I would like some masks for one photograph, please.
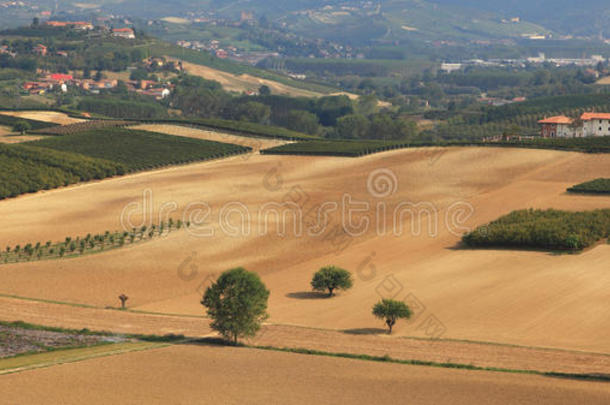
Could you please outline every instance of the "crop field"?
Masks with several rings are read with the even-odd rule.
[[[123,127],[129,125],[131,121],[113,120],[92,120],[88,121],[84,121],[71,124],[57,126],[39,129],[40,130],[30,131],[31,133],[49,135],[69,135],[92,130],[108,128]]]
[[[568,192],[576,193],[595,194],[610,194],[610,178],[600,178],[594,180],[579,184],[574,186],[567,189]]]
[[[178,137],[156,133],[116,128],[97,130],[33,142],[31,145],[67,152],[76,153],[95,158],[107,160],[126,167],[128,171],[135,171],[156,168],[165,166],[219,158],[248,152],[250,149],[246,147],[183,137]]]
[[[253,152],[257,152],[264,148],[269,148],[290,142],[280,139],[276,139],[237,135],[217,130],[208,130],[195,127],[178,125],[164,124],[143,124],[130,127],[131,129],[151,132],[155,132],[172,135],[200,139],[245,146],[251,148]]]
[[[109,340],[101,335],[84,334],[73,332],[57,331],[41,329],[36,329],[22,326],[19,322],[8,323],[0,322],[0,371],[4,368],[1,359],[13,357],[19,355],[43,352],[74,347],[90,346],[102,343]]]
[[[465,146],[523,148],[574,151],[589,153],[610,153],[610,136],[603,137],[539,139],[526,139],[519,141],[491,142],[471,141],[415,142],[371,140],[354,141],[350,140],[316,140],[289,144],[262,150],[262,154],[332,156],[355,157],[397,149],[433,146]]]
[[[133,214],[128,218],[137,230],[165,215],[193,221],[191,228],[121,247],[65,259],[10,261],[0,267],[0,319],[96,330],[211,336],[209,322],[200,303],[202,292],[220,272],[238,265],[257,272],[270,291],[268,323],[253,344],[318,352],[353,354],[353,359],[218,346],[195,342],[86,360],[4,376],[0,381],[2,393],[6,387],[30,387],[23,402],[36,402],[43,391],[48,402],[70,394],[88,402],[133,401],[152,390],[164,401],[196,402],[204,394],[192,375],[226,388],[245,378],[242,386],[255,396],[268,379],[297,383],[278,383],[265,392],[308,402],[321,400],[305,388],[317,383],[325,396],[338,394],[332,387],[353,385],[353,402],[396,401],[422,388],[420,399],[441,402],[450,396],[452,403],[505,403],[537,394],[550,403],[605,403],[610,396],[607,384],[511,373],[445,369],[359,360],[359,355],[496,367],[608,374],[610,314],[606,309],[610,245],[599,244],[578,254],[557,255],[539,250],[460,249],[461,236],[512,212],[526,209],[588,212],[609,208],[609,196],[564,193],[569,186],[607,175],[610,155],[503,147],[479,147],[432,147],[391,150],[357,159],[311,156],[249,155],[247,159],[223,159],[132,174],[0,202],[0,246],[33,245],[37,241],[63,241],[66,235],[104,235],[107,229],[121,229],[126,208]],[[329,213],[329,228],[319,236],[305,231],[298,235],[290,222],[282,234],[280,217],[261,215],[262,206],[295,200],[305,213],[326,203],[351,204],[361,209],[351,226],[369,225],[360,233],[346,234],[333,230],[341,223],[342,209]],[[354,272],[354,287],[329,299],[311,293],[310,280],[314,271],[331,263]],[[372,316],[370,307],[382,297],[395,297],[418,309],[412,320],[399,322],[392,336],[386,334],[383,323]],[[222,223],[222,209],[237,206],[246,209],[249,229],[240,229],[237,215]],[[229,389],[205,390],[205,400],[227,403],[238,402]],[[125,147],[111,136],[128,133],[144,134],[147,144],[155,145],[148,132],[112,129],[109,139]],[[205,220],[195,213],[192,204],[204,204],[211,209]],[[394,215],[410,203],[426,212]],[[119,293],[130,297],[125,311],[117,310]],[[47,138],[44,143],[70,140],[83,135]],[[328,378],[317,381],[315,375],[331,375],[335,381],[326,385]],[[78,377],[79,385],[63,383]],[[261,373],[261,364],[274,364]],[[162,369],[164,378],[150,370]]]
[[[234,121],[219,119],[156,119],[152,120],[139,120],[142,122],[149,123],[186,125],[223,131],[244,136],[250,136],[264,138],[288,140],[315,140],[320,138],[318,137],[298,132],[279,127],[271,126],[248,122],[240,121]]]
[[[610,209],[585,212],[571,212],[552,210],[525,210],[513,212],[488,224],[478,228],[463,236],[463,242],[470,247],[490,247],[525,248],[555,250],[580,250],[588,247],[610,236]]]
[[[0,199],[13,197],[26,193],[31,193],[41,190],[46,190],[79,182],[105,178],[124,173],[126,168],[121,164],[76,154],[25,145],[0,145]]]
[[[41,129],[57,125],[59,124],[51,123],[41,120],[36,120],[24,117],[28,114],[23,114],[19,112],[0,111],[0,125],[11,128],[16,123],[22,121],[29,123],[32,129]]]
[[[411,147],[410,144],[403,142],[379,141],[331,141],[321,140],[319,141],[313,141],[301,142],[283,145],[260,151],[264,154],[291,155],[337,156],[350,157],[358,157],[389,150]]]

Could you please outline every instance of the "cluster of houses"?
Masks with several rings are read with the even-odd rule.
[[[103,90],[110,90],[118,87],[118,80],[114,79],[103,79],[98,81],[91,79],[74,78],[71,74],[52,73],[46,75],[38,81],[31,81],[23,83],[23,90],[31,94],[41,94],[58,89],[62,92],[66,93],[69,87],[73,86],[97,95]],[[147,96],[153,97],[158,100],[164,99],[171,94],[172,84],[162,84],[154,81],[144,80],[138,81],[130,81],[126,82],[127,90]]]
[[[80,21],[56,21],[50,20],[45,22],[44,21],[44,25],[52,27],[68,27],[76,30],[87,31],[92,30],[96,27],[94,25],[88,22]],[[127,39],[136,39],[135,31],[131,28],[114,28],[110,30],[112,37],[117,37]]]
[[[545,138],[567,138],[597,136],[610,136],[610,113],[584,112],[577,120],[566,116],[558,116],[548,117],[537,122],[541,125],[541,136]]]

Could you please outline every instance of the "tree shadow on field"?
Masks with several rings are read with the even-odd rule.
[[[375,328],[357,328],[353,329],[348,329],[342,330],[343,333],[357,335],[376,335],[380,334],[387,335],[387,329]]]
[[[324,293],[309,291],[303,291],[301,292],[295,292],[286,294],[285,296],[289,298],[298,299],[325,299],[329,298],[328,294]]]

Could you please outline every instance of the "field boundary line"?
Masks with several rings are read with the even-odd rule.
[[[19,360],[24,360],[42,356],[40,355],[46,355],[59,353],[60,355],[56,361],[50,361],[32,364],[21,367],[11,368],[0,371],[0,376],[31,370],[51,367],[57,365],[72,363],[98,358],[111,356],[134,352],[144,351],[172,346],[168,343],[139,342],[133,343],[119,343],[108,345],[99,345],[88,348],[77,348],[60,350],[40,353],[24,356],[19,356]],[[71,357],[69,352],[78,351],[87,351],[87,349],[91,351],[100,347],[107,347],[112,350],[97,352],[86,355]],[[128,345],[132,346],[137,345],[136,347],[118,348],[112,346],[116,345],[123,346]],[[4,359],[0,359],[0,366],[1,364]],[[8,358],[4,360],[12,360],[12,358]],[[62,358],[61,354],[65,355]]]

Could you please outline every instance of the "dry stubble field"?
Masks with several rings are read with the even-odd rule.
[[[520,252],[496,250],[469,251],[456,248],[460,232],[519,208],[593,209],[610,206],[610,198],[566,195],[565,189],[575,183],[610,174],[610,156],[560,152],[494,148],[431,148],[388,152],[357,159],[253,155],[162,170],[45,192],[0,202],[0,214],[4,220],[0,240],[5,244],[52,240],[119,228],[121,213],[130,202],[145,206],[152,195],[153,217],[164,203],[175,202],[177,218],[192,202],[206,202],[212,208],[208,222],[215,235],[203,237],[185,231],[172,233],[166,238],[102,254],[66,260],[0,266],[0,294],[103,306],[116,306],[119,293],[129,294],[131,308],[162,313],[201,315],[200,292],[211,276],[236,265],[259,272],[271,292],[269,311],[273,323],[343,330],[353,333],[374,333],[383,326],[370,315],[370,307],[382,294],[415,300],[422,306],[420,319],[397,327],[396,336],[427,336],[430,330],[423,322],[434,318],[443,337],[610,353],[607,336],[610,329],[608,294],[610,246],[603,245],[579,255],[554,255],[542,252]],[[376,203],[384,203],[390,212],[401,202],[430,202],[439,212],[438,236],[430,237],[426,232],[427,220],[419,237],[410,230],[411,220],[405,216],[403,235],[379,235],[372,226],[360,236],[346,239],[350,243],[340,251],[334,238],[279,236],[270,231],[260,236],[264,221],[259,211],[267,202],[298,198],[305,208],[325,202],[341,202],[345,193],[370,204],[369,217],[373,221]],[[310,275],[320,266],[333,263],[357,272],[355,288],[330,300],[314,298],[307,292]],[[228,201],[243,204],[252,216],[250,236],[229,237],[218,225],[218,212]],[[369,173],[381,168],[390,170],[397,178],[397,191],[383,199],[366,190]],[[100,310],[88,323],[106,328],[112,315]],[[472,207],[471,216],[451,221],[458,209]],[[44,310],[29,320],[45,322]],[[392,219],[390,214],[383,221],[391,231]],[[84,365],[65,366],[68,373]],[[317,358],[316,363],[339,361]],[[138,223],[141,208],[132,219]],[[371,370],[385,365],[369,364]],[[156,357],[152,352],[138,355]]]

